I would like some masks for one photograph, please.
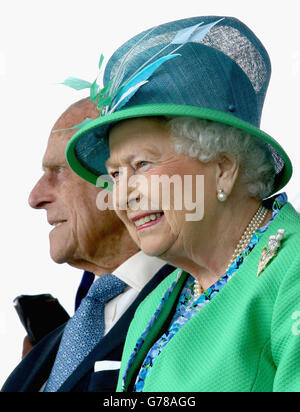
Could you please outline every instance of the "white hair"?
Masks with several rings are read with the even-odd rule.
[[[275,167],[272,155],[264,143],[257,138],[239,129],[217,122],[190,117],[176,117],[167,119],[167,126],[174,144],[175,150],[179,153],[185,154],[193,158],[198,158],[201,162],[206,163],[217,159],[222,154],[227,153],[236,156],[239,162],[241,182],[247,185],[249,195],[261,199],[268,197],[271,193],[274,186],[275,174]]]

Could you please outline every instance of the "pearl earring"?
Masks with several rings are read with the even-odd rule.
[[[224,193],[222,189],[219,189],[218,192],[217,197],[220,202],[224,202],[226,201],[228,196]]]

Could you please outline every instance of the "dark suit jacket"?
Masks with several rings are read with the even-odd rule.
[[[94,372],[94,365],[96,361],[108,360],[121,361],[122,352],[128,328],[138,306],[151,291],[167,276],[175,269],[170,265],[165,265],[142,290],[136,299],[110,331],[103,338],[94,349],[77,368],[64,383],[59,390],[61,392],[115,392],[116,389],[119,370],[113,370]],[[49,377],[61,339],[65,325],[64,323],[41,340],[25,357],[8,378],[1,390],[3,392],[38,392]]]

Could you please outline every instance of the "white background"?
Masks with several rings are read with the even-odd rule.
[[[29,192],[41,174],[41,161],[50,129],[58,116],[72,103],[86,95],[57,84],[70,75],[93,81],[97,74],[97,65],[101,51],[107,60],[115,49],[132,36],[145,29],[161,23],[187,17],[204,15],[235,16],[245,22],[261,39],[269,52],[273,67],[273,75],[265,105],[262,128],[280,142],[291,158],[294,165],[294,177],[286,188],[291,201],[300,207],[300,194],[299,133],[300,51],[299,0],[274,1],[266,0],[207,0],[154,0],[96,1],[56,0],[40,1],[2,0],[0,7],[0,86],[1,220],[0,339],[0,386],[19,361],[24,333],[12,304],[14,297],[21,294],[51,293],[59,299],[69,313],[73,314],[74,296],[81,277],[81,272],[66,265],[56,265],[49,257],[48,233],[50,229],[44,212],[30,209],[27,202]]]

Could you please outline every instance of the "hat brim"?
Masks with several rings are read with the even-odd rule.
[[[146,104],[148,105],[132,106],[98,118],[92,121],[75,133],[68,143],[66,149],[66,158],[69,165],[73,171],[86,181],[110,191],[114,188],[111,182],[103,182],[103,185],[99,184],[99,176],[94,173],[83,165],[79,160],[76,154],[76,143],[87,133],[97,129],[97,135],[104,139],[107,138],[107,126],[114,124],[123,120],[141,117],[166,116],[177,116],[192,117],[214,121],[229,125],[242,130],[260,139],[271,146],[278,152],[285,164],[284,168],[276,178],[273,194],[283,188],[291,178],[293,170],[291,162],[288,156],[280,144],[269,135],[251,124],[242,120],[235,116],[228,113],[205,108],[201,108],[193,106],[169,104]],[[104,166],[107,159],[105,156],[105,150],[103,155],[99,154],[99,162]],[[103,135],[101,135],[101,128],[103,128]]]

